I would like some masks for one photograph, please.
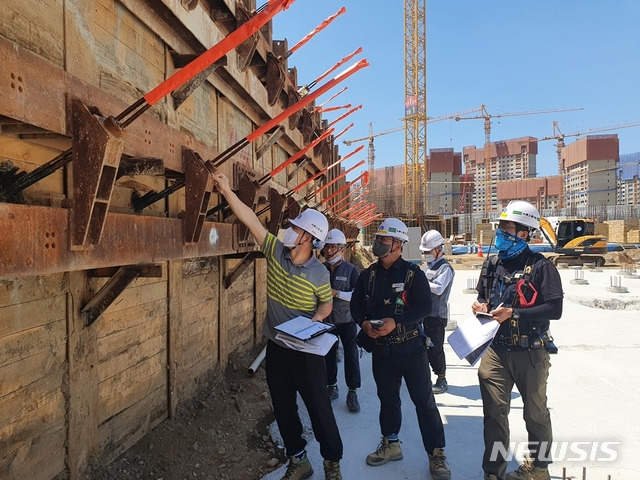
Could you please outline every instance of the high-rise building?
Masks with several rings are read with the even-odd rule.
[[[636,205],[640,203],[640,152],[634,152],[636,153],[622,154],[619,157],[618,180],[618,188],[617,203],[620,205]]]
[[[565,173],[564,180],[564,206],[570,209],[582,206],[598,206],[615,205],[617,201],[617,170],[619,159],[619,140],[617,134],[608,135],[592,135],[581,138],[563,148],[561,155]]]
[[[510,180],[520,180],[536,177],[536,160],[538,149],[538,143],[536,137],[524,137],[490,143],[489,169],[488,176],[486,171],[484,148],[478,148],[471,146],[463,147],[463,160],[465,174],[474,176],[474,190],[464,194],[471,197],[470,202],[471,212],[486,212],[486,203],[487,188],[489,188],[491,211],[501,211],[502,205],[498,198],[498,182]]]
[[[427,214],[448,213],[452,213],[454,210],[459,212],[460,198],[461,189],[460,178],[462,171],[462,154],[459,152],[454,152],[454,148],[441,148],[429,150],[429,162],[428,195],[425,205]]]

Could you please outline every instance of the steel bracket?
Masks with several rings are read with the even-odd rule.
[[[83,250],[100,242],[101,237],[113,190],[120,160],[124,148],[123,131],[112,119],[102,117],[98,111],[96,116],[79,100],[72,99],[73,161],[73,207],[71,211],[71,249]]]
[[[233,283],[246,269],[253,260],[261,255],[261,252],[257,251],[252,251],[245,254],[241,261],[228,273],[223,278],[224,287],[228,289]]]
[[[233,170],[234,172],[235,183],[237,186],[238,196],[241,201],[255,212],[257,205],[257,193],[260,188],[255,179],[256,173],[235,162]],[[238,234],[236,238],[236,249],[255,246],[254,242],[249,240],[249,230],[244,224],[240,223],[237,230]]]
[[[267,92],[267,100],[269,105],[275,105],[285,85],[286,75],[282,58],[275,55],[271,52],[267,52],[266,57],[266,74],[264,78],[264,81]]]
[[[184,224],[185,244],[198,243],[200,238],[214,184],[213,180],[202,159],[197,153],[192,150],[185,148],[183,151],[183,167],[185,174],[185,203]]]
[[[258,45],[260,30],[242,43],[236,48],[238,70],[242,72],[246,71],[250,66]],[[252,15],[240,1],[236,5],[236,12],[237,26],[239,27],[251,19]]]
[[[119,296],[136,277],[153,277],[158,278],[162,277],[162,265],[158,264],[149,264],[147,265],[132,265],[117,267],[92,270],[88,272],[88,276],[93,277],[111,277],[100,289],[86,305],[82,308],[80,312],[84,317],[85,326],[89,326],[94,323],[97,319]]]
[[[275,188],[271,187],[269,189],[269,199],[271,216],[267,227],[269,232],[276,236],[278,235],[278,232],[282,223],[284,212],[284,208],[287,202],[286,201],[287,197],[278,192]]]

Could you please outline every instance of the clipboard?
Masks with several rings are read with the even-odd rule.
[[[302,316],[298,316],[288,321],[276,326],[275,329],[290,336],[300,340],[307,341],[319,336],[332,330],[336,327],[332,324],[323,322],[314,322],[309,318]]]

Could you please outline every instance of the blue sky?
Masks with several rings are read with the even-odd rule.
[[[553,109],[584,108],[580,111],[493,118],[491,130],[491,141],[527,136],[542,138],[553,134],[552,122],[556,120],[564,134],[640,121],[640,0],[544,0],[528,1],[506,0],[427,0],[427,116],[437,117],[485,105],[490,115]],[[352,122],[354,126],[338,140],[359,138],[368,135],[369,122],[373,122],[373,131],[378,132],[401,126],[404,113],[404,1],[345,0],[296,0],[288,9],[275,17],[273,24],[273,39],[287,38],[290,48],[325,19],[345,6],[347,11],[289,58],[289,67],[297,67],[299,84],[307,84],[361,45],[365,51],[355,59],[366,58],[371,65],[344,82],[348,89],[326,106],[363,104],[363,108],[336,126],[338,132]],[[461,152],[464,146],[484,144],[483,120],[449,121],[428,124],[427,148],[451,148]],[[400,131],[375,138],[376,167],[404,164],[404,133]],[[557,164],[554,140],[539,142],[538,176],[557,174]],[[604,132],[619,134],[621,154],[640,151],[640,126]],[[344,162],[347,168],[366,158],[366,150]],[[316,100],[318,105],[343,87],[339,87]],[[325,113],[330,122],[347,110]],[[340,144],[341,156],[356,148]],[[565,139],[567,145],[582,137],[572,136]]]

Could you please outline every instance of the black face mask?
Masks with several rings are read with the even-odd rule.
[[[372,247],[372,251],[373,255],[379,258],[381,258],[385,256],[390,253],[391,247],[393,245],[387,245],[382,243],[377,239],[375,239],[373,244]]]

